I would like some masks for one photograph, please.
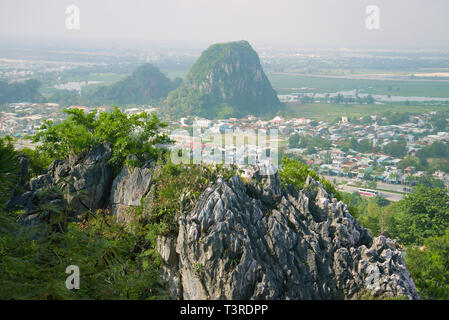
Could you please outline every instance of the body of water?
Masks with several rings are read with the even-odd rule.
[[[103,81],[84,81],[82,82],[69,82],[62,84],[55,85],[52,87],[57,89],[64,90],[76,90],[79,92],[81,92],[83,86],[91,84],[96,84],[103,83]]]

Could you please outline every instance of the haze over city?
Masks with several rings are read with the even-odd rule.
[[[158,1],[131,0],[124,2],[113,0],[90,1],[84,0],[57,1],[3,0],[0,4],[0,37],[16,41],[37,42],[42,45],[54,43],[102,43],[133,44],[143,46],[154,43],[187,45],[204,47],[211,43],[244,39],[257,46],[302,47],[403,48],[447,48],[449,41],[449,21],[446,17],[449,10],[449,2],[445,0],[434,0],[430,6],[429,1],[419,0],[399,0],[395,1],[379,0],[351,0],[345,1],[323,0],[319,1],[303,0],[282,0],[274,2],[267,0],[202,0],[188,1],[180,0]],[[65,26],[66,15],[65,10],[68,5],[76,5],[80,11],[80,30],[68,30]],[[366,8],[370,5],[376,5],[380,10],[380,30],[368,30],[364,24],[367,17]]]

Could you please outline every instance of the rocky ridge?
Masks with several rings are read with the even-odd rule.
[[[76,213],[87,209],[96,210],[104,207],[108,200],[111,185],[113,178],[113,171],[111,167],[108,163],[112,153],[110,145],[105,144],[94,147],[89,151],[75,156],[71,156],[67,159],[63,160],[56,160],[51,163],[45,174],[35,177],[23,185],[25,192],[15,196],[6,204],[10,209],[18,207],[24,209],[26,213],[21,219],[25,222],[30,222],[43,219],[42,214],[42,210],[39,209],[40,205],[49,204],[60,208],[69,207]],[[56,188],[58,192],[47,192],[52,188]],[[27,175],[22,173],[23,176]]]
[[[392,240],[383,236],[375,238],[351,216],[345,204],[328,194],[322,184],[309,177],[303,189],[297,190],[290,186],[282,189],[278,172],[268,175],[261,175],[263,167],[250,167],[244,178],[236,174],[230,180],[219,179],[202,193],[193,209],[177,220],[179,228],[177,236],[159,236],[156,246],[163,260],[161,277],[166,284],[173,299],[359,299],[365,294],[373,296],[419,298],[414,284],[408,272],[401,252]],[[151,189],[155,187],[153,176],[157,169],[151,161],[141,168],[126,168],[113,180],[112,168],[107,164],[112,152],[109,145],[100,145],[81,155],[52,163],[47,173],[31,180],[25,186],[25,192],[13,198],[9,203],[10,207],[20,206],[27,210],[21,221],[28,223],[36,221],[40,214],[37,209],[43,201],[62,207],[69,206],[77,212],[89,209],[110,207],[119,220],[126,224],[126,208],[139,206],[144,199],[151,207]],[[70,191],[56,196],[41,197],[45,188],[59,185]]]
[[[158,248],[164,262],[164,279],[169,283],[171,296],[178,299],[359,299],[365,292],[373,296],[392,297],[404,296],[410,299],[417,299],[418,295],[414,284],[406,268],[403,256],[392,241],[382,236],[373,239],[368,230],[362,227],[350,214],[346,206],[327,193],[322,185],[309,177],[304,189],[298,191],[292,188],[282,191],[278,174],[266,177],[258,175],[260,168],[254,168],[246,185],[238,175],[227,181],[220,179],[202,194],[194,210],[186,216],[179,219],[179,233],[177,238],[160,238]]]

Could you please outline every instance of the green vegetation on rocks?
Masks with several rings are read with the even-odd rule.
[[[210,118],[223,118],[232,116],[257,115],[272,115],[283,107],[263,70],[258,56],[248,42],[244,41],[234,42],[215,44],[204,51],[192,67],[181,86],[176,90],[170,93],[167,100],[168,106],[171,112],[177,115],[195,115]]]
[[[80,218],[78,222],[70,222],[61,228],[61,223],[67,219],[63,212],[53,212],[53,223],[50,229],[45,222],[32,227],[19,224],[15,215],[0,209],[0,284],[0,299],[163,299],[167,295],[159,279],[158,268],[159,261],[148,254],[149,239],[147,231],[143,226],[134,230],[128,230],[105,211],[98,211],[93,214],[88,212]],[[81,281],[79,290],[68,290],[64,284],[68,275],[64,272],[69,265],[77,265],[80,269]]]
[[[39,132],[33,137],[33,141],[41,143],[37,148],[38,152],[46,159],[63,159],[70,155],[82,152],[95,145],[103,143],[111,143],[113,153],[110,162],[118,172],[128,156],[136,156],[139,164],[146,160],[156,159],[158,151],[154,145],[169,142],[168,136],[158,133],[160,129],[166,126],[155,115],[144,112],[129,116],[116,107],[112,113],[103,112],[96,116],[96,111],[86,114],[82,111],[77,109],[64,110],[70,117],[56,124],[51,121],[45,121]]]
[[[166,235],[172,233],[177,234],[177,218],[193,209],[201,193],[209,186],[210,186],[220,177],[228,179],[238,172],[232,167],[228,167],[221,165],[176,165],[168,161],[156,172],[154,179],[156,187],[154,191],[151,208],[149,208],[150,214],[150,222],[159,224],[161,233]]]
[[[82,99],[91,104],[97,105],[110,104],[146,104],[163,99],[165,99],[170,91],[176,88],[176,84],[171,82],[159,69],[148,63],[138,68],[129,76],[110,86],[101,86],[88,93],[83,95]]]

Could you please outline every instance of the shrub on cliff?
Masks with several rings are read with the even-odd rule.
[[[142,228],[132,231],[128,230],[105,211],[99,211],[94,214],[87,214],[80,217],[81,221],[68,223],[63,230],[42,224],[32,227],[19,224],[14,214],[0,210],[0,299],[144,299],[165,298],[166,294],[159,278],[158,261],[147,255],[148,242]],[[68,265],[77,265],[80,271],[80,288],[76,290],[68,290],[64,284],[68,275],[65,271]]]
[[[50,121],[45,121],[40,130],[33,138],[33,142],[41,144],[36,148],[42,156],[51,159],[62,159],[72,154],[80,153],[97,144],[104,143],[110,143],[112,147],[112,155],[110,162],[115,168],[120,168],[128,156],[133,155],[142,160],[155,159],[158,152],[154,145],[165,143],[169,141],[167,136],[158,131],[167,125],[161,122],[155,115],[144,112],[129,116],[116,107],[112,113],[103,112],[98,115],[96,111],[86,114],[82,111],[77,109],[70,109],[63,111],[69,115],[67,119],[57,123]]]
[[[7,138],[0,138],[0,200],[0,204],[10,196],[13,189],[17,183],[19,169],[18,156],[17,152],[15,150],[11,140]]]

